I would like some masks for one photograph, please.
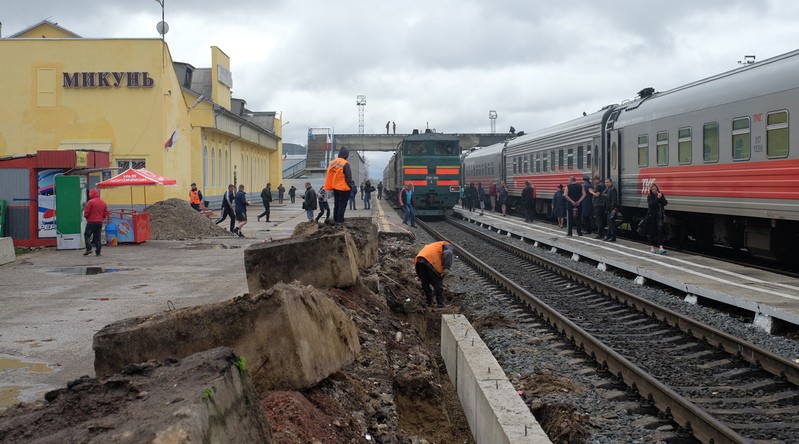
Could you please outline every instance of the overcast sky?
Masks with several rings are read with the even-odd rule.
[[[246,100],[250,110],[283,112],[285,142],[306,145],[308,127],[333,127],[336,133],[358,133],[357,94],[366,95],[365,133],[384,133],[387,120],[396,122],[399,134],[428,125],[440,132],[490,133],[489,109],[498,111],[497,132],[507,131],[512,124],[517,130],[529,131],[559,123],[632,97],[647,85],[661,91],[737,67],[746,54],[761,60],[796,49],[799,41],[799,3],[795,0],[673,0],[668,2],[639,0],[540,0],[360,0],[165,0],[166,21],[171,28],[166,37],[174,60],[200,67],[210,67],[210,46],[217,45],[231,57],[235,97]],[[161,6],[154,0],[0,0],[0,19],[3,36],[13,34],[46,18],[86,38],[159,37],[154,27],[161,18]],[[369,155],[371,177],[381,177],[386,156]]]

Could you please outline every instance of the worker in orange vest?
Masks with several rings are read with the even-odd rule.
[[[432,306],[433,288],[435,291],[436,302],[438,307],[444,307],[443,292],[443,279],[445,270],[450,269],[453,262],[454,252],[454,248],[448,241],[441,241],[426,245],[417,255],[414,260],[416,274],[421,282],[423,292],[428,306]]]
[[[195,210],[199,212],[201,208],[200,205],[202,201],[203,197],[202,193],[197,188],[196,183],[191,183],[191,189],[189,193],[189,198],[191,207],[195,209]]]
[[[351,168],[347,160],[349,153],[346,147],[342,146],[339,151],[337,158],[330,162],[327,172],[324,189],[328,190],[332,190],[334,199],[333,224],[344,224],[344,217],[351,191],[355,186],[352,176]]]

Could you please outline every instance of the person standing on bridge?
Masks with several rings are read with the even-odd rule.
[[[390,126],[391,121],[387,121],[386,126],[386,133],[388,136],[389,132]]]
[[[435,291],[435,295],[437,307],[444,307],[443,288],[443,281],[445,270],[449,270],[452,266],[454,255],[454,248],[448,241],[441,241],[426,245],[417,255],[414,260],[416,274],[420,281],[427,305],[431,306],[433,302],[433,291]]]
[[[392,122],[392,126],[393,134],[396,135],[396,123],[394,122]]]
[[[333,219],[333,224],[344,224],[344,217],[351,191],[355,186],[352,176],[351,168],[347,160],[349,153],[346,147],[342,146],[339,151],[337,158],[330,162],[327,172],[324,188],[333,191],[334,202]]]

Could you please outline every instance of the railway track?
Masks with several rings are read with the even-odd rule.
[[[627,384],[703,442],[750,442],[764,440],[771,442],[797,442],[799,427],[793,419],[799,411],[799,365],[674,312],[654,305],[647,301],[569,269],[464,225],[447,223],[424,224],[434,237],[464,239],[455,245],[461,257],[487,277],[520,299],[540,317]]]

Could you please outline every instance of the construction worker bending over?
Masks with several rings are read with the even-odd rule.
[[[436,303],[438,307],[444,307],[443,290],[443,281],[444,271],[450,269],[453,262],[454,252],[454,248],[449,242],[443,241],[429,244],[422,248],[414,260],[416,273],[421,282],[423,292],[428,306],[432,305],[433,290],[435,290]]]

